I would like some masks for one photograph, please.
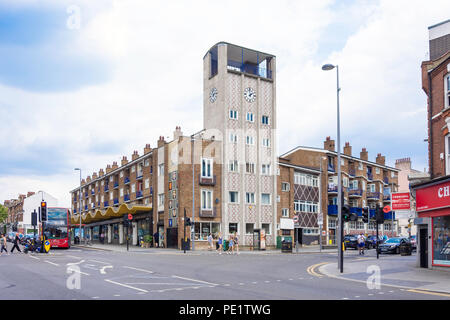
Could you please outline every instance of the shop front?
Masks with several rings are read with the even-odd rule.
[[[413,188],[416,194],[416,209],[418,217],[414,222],[417,226],[418,231],[417,238],[418,266],[426,268],[446,268],[450,269],[450,178],[438,179],[427,183],[414,186]]]

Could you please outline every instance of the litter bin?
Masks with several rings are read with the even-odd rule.
[[[228,246],[229,242],[228,240],[223,240],[223,251],[227,251],[228,250]]]
[[[187,238],[187,241],[184,241],[184,239],[181,240],[182,244],[182,250],[190,250],[190,238]]]
[[[411,255],[412,250],[412,246],[405,243],[401,243],[403,244],[400,244],[399,249],[400,247],[400,255],[402,256],[406,256]]]
[[[74,239],[74,244],[80,244],[80,240],[78,236],[77,235]]]
[[[282,253],[292,253],[292,242],[290,241],[282,241],[281,245],[281,249]]]

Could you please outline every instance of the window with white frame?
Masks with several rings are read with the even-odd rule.
[[[290,191],[290,184],[287,182],[282,182],[281,186],[281,190],[284,191]]]
[[[135,166],[133,166],[135,165],[131,166],[131,172],[134,173],[135,171]]]
[[[371,192],[375,192],[375,184],[369,184],[368,187],[368,191]]]
[[[148,177],[145,181],[145,187],[147,190],[150,186],[150,182]]]
[[[113,194],[112,191],[109,195],[111,196],[109,197],[111,201],[112,199],[113,201]]]
[[[102,194],[101,199],[102,204],[104,201],[104,196]]]
[[[380,168],[376,167],[375,170],[376,174],[380,174]]]
[[[131,187],[131,192],[134,193],[136,189],[136,188],[135,184],[132,184]]]
[[[254,204],[255,202],[255,194],[251,192],[247,192],[246,195],[246,204]]]
[[[328,221],[328,227],[332,229],[335,229],[337,225],[337,220],[334,218],[330,218],[329,216]]]
[[[249,145],[254,145],[254,140],[253,136],[246,136],[246,144]]]
[[[363,179],[362,184],[362,190],[365,191],[366,189],[366,183]]]
[[[450,169],[450,134],[449,134],[445,136],[445,165],[446,175],[449,175]]]
[[[238,139],[237,134],[234,133],[230,133],[230,142],[233,143],[237,143]]]
[[[261,173],[263,175],[270,175],[271,172],[270,171],[271,167],[270,164],[262,164]]]
[[[247,235],[252,234],[253,234],[254,230],[254,223],[246,223],[246,227],[245,232]]]
[[[372,221],[373,222],[369,222],[368,227],[369,230],[376,230],[376,222]]]
[[[123,195],[123,188],[120,188],[120,197],[123,197],[124,193]]]
[[[255,173],[255,164],[253,163],[246,163],[246,173],[253,173],[251,174]]]
[[[163,176],[164,174],[164,164],[159,164],[158,167],[158,176]]]
[[[261,228],[265,230],[266,235],[270,235],[271,233],[271,224],[262,223],[261,226]]]
[[[270,205],[271,203],[271,195],[268,193],[262,193],[261,196],[261,204],[264,205]]]
[[[232,119],[237,120],[238,116],[238,111],[234,110],[230,110],[229,115],[230,119]]]
[[[163,206],[164,204],[164,197],[165,199],[164,195],[165,197],[164,193],[160,193],[162,194],[158,194],[158,206]]]
[[[358,180],[354,180],[350,182],[350,189],[353,190],[357,190],[358,188]]]
[[[262,145],[265,147],[270,147],[270,139],[267,138],[263,138],[262,141]]]
[[[254,116],[252,112],[247,112],[246,119],[248,122],[254,122]]]
[[[358,167],[359,170],[363,170],[363,163],[361,162],[359,162]]]
[[[236,191],[230,191],[229,194],[229,203],[238,203],[239,201],[238,196],[238,192]]]
[[[282,217],[288,218],[289,216],[289,209],[287,208],[282,208]]]
[[[207,178],[212,178],[213,166],[213,161],[212,159],[202,158],[201,172],[201,176]]]
[[[145,160],[144,164],[147,168],[150,164],[150,159],[148,158],[146,159]]]
[[[450,107],[450,74],[448,74],[445,78],[444,86],[445,86],[444,90],[445,98],[445,108]],[[446,67],[449,68],[449,66]]]
[[[395,176],[395,172],[392,171],[391,174],[391,178],[394,178]]]
[[[210,190],[202,190],[201,193],[201,206],[202,210],[212,210],[213,194],[214,193]]]
[[[232,172],[238,172],[239,170],[238,161],[236,160],[230,160],[229,163],[229,171]]]
[[[265,115],[263,115],[262,118],[262,124],[268,125],[269,123],[269,117]]]
[[[356,222],[355,221],[351,221],[347,223],[349,223],[349,228],[355,230],[356,228]]]
[[[357,229],[362,230],[364,229],[364,222],[360,221],[357,221],[357,225],[356,223]]]
[[[348,177],[343,177],[343,185],[344,187],[348,187],[349,183],[349,181]]]
[[[385,224],[384,225],[384,231],[392,231],[392,224],[388,223],[390,224],[387,223]]]
[[[123,175],[123,171],[120,171],[120,176],[122,179]]]

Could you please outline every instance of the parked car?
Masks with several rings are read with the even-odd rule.
[[[368,236],[366,239],[365,243],[366,243],[365,247],[368,249],[375,248],[376,246],[377,240],[376,236]]]
[[[411,243],[412,247],[412,249],[413,251],[417,249],[416,240],[416,236],[414,235],[412,235],[409,239]]]
[[[400,245],[406,245],[410,247],[411,249],[411,243],[408,238],[401,237],[397,237],[395,238],[391,238],[387,240],[383,243],[379,245],[378,253],[392,253],[399,254],[400,252]]]
[[[353,235],[345,235],[343,241],[344,239],[344,245],[345,249],[350,248],[358,249],[357,248],[357,236]]]

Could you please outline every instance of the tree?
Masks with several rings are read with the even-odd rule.
[[[7,219],[8,215],[8,210],[7,208],[0,204],[0,223],[2,223]]]

